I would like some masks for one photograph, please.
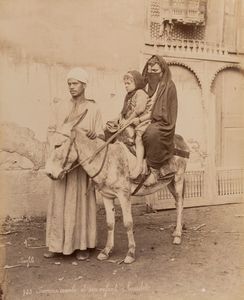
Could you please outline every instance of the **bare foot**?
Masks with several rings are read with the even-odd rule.
[[[142,170],[141,174],[144,175],[148,174],[149,172],[146,161],[144,158],[142,166]]]
[[[151,169],[151,173],[147,179],[144,184],[147,188],[148,187],[157,183],[158,179],[157,181],[157,170],[155,170]]]
[[[134,170],[132,172],[130,176],[131,179],[135,179],[141,174],[142,170],[142,166],[140,165],[141,166],[136,166]]]

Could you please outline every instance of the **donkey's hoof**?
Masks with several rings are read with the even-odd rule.
[[[181,236],[181,231],[179,230],[174,230],[172,234],[173,237],[177,237]]]
[[[135,260],[136,259],[130,256],[126,256],[125,260],[124,258],[124,263],[126,264],[130,264],[134,262]]]
[[[126,258],[125,256],[124,263],[126,264],[130,264],[134,262],[135,260],[135,254],[131,252],[128,252]]]
[[[173,244],[177,244],[177,245],[181,244],[181,237],[177,236],[175,236],[173,240]]]
[[[105,260],[109,258],[109,255],[103,252],[100,252],[97,257],[97,259],[101,261]]]

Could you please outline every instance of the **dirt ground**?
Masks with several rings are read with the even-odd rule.
[[[173,245],[171,236],[175,220],[175,210],[170,210],[151,213],[139,212],[134,217],[135,238],[137,246],[137,261],[130,265],[119,264],[126,254],[127,248],[127,237],[122,222],[122,218],[119,211],[116,218],[115,248],[110,260],[101,262],[96,259],[99,250],[94,251],[90,259],[84,262],[77,261],[74,256],[67,256],[48,260],[43,257],[45,238],[45,223],[43,219],[33,219],[7,220],[2,228],[0,246],[1,256],[1,280],[3,293],[2,298],[7,300],[34,299],[128,299],[162,299],[166,300],[215,299],[235,300],[244,299],[244,250],[244,205],[237,204],[184,209],[184,220],[185,228],[181,245]],[[104,247],[106,235],[105,213],[101,209],[98,213],[98,249]]]

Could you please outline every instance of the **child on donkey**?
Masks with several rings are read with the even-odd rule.
[[[142,172],[143,168],[144,148],[142,140],[142,136],[147,128],[151,121],[151,114],[152,102],[145,91],[145,82],[143,76],[139,72],[134,70],[135,71],[129,71],[125,74],[123,79],[127,93],[125,97],[124,102],[123,108],[119,116],[119,118],[113,121],[109,121],[107,124],[107,130],[116,132],[118,129],[123,127],[130,122],[132,123],[121,133],[120,140],[123,140],[123,136],[126,136],[127,144],[131,145],[135,143],[137,161],[136,166],[131,175],[131,179],[136,179]]]

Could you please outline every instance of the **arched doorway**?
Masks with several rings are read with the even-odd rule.
[[[229,199],[232,195],[235,202],[239,194],[243,199],[244,187],[244,117],[244,71],[234,67],[229,67],[219,72],[212,85],[212,92],[215,96],[216,114],[216,139],[215,143],[216,147],[216,153],[215,158],[217,169],[217,188],[218,196],[224,197]]]
[[[172,74],[172,78],[176,85],[178,100],[178,114],[176,128],[176,133],[182,135],[187,142],[191,151],[190,158],[188,162],[186,175],[185,177],[186,183],[184,207],[188,207],[201,205],[203,199],[204,181],[203,158],[202,153],[206,146],[206,134],[204,126],[204,114],[202,102],[202,93],[200,84],[195,74],[187,66],[179,64],[170,64],[170,69]],[[165,209],[174,207],[172,197],[167,188],[163,188],[162,190],[156,193],[156,195],[150,195],[146,196],[148,206],[152,207],[154,209]]]
[[[205,140],[204,117],[202,103],[201,89],[198,81],[194,73],[184,66],[174,64],[169,66],[172,74],[172,78],[175,83],[177,89],[178,103],[178,114],[176,128],[176,133],[181,134],[188,143],[191,149],[191,154],[189,162],[188,167],[196,169],[201,168],[202,160],[201,153],[204,148],[205,150]]]
[[[215,96],[216,102],[216,164],[218,167],[233,168],[244,168],[244,72],[236,68],[229,68],[221,71],[217,76],[212,85],[212,91]]]

